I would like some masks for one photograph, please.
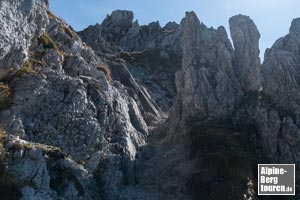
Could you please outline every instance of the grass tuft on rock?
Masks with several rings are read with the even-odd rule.
[[[111,72],[108,66],[109,65],[101,64],[100,64],[97,69],[104,72],[107,80],[110,82],[112,81],[111,74]]]
[[[2,127],[0,127],[0,165],[3,164],[5,157],[5,149],[6,137],[7,137],[6,133]]]
[[[25,143],[21,143],[13,144],[11,148],[15,151],[24,150],[38,149],[44,152],[44,153],[51,152],[60,152],[61,150],[61,149],[55,146],[52,146],[44,144],[39,143],[35,143],[23,142]]]
[[[0,109],[4,109],[9,107],[12,103],[12,96],[11,91],[7,84],[1,83],[0,84]]]
[[[3,128],[1,126],[0,129],[0,189],[1,199],[12,200],[16,200],[20,199],[21,195],[20,188],[21,188],[23,184],[17,177],[13,175],[9,172],[8,171],[5,165],[5,157],[6,153],[5,146],[7,135]]]
[[[24,74],[35,74],[38,72],[34,70],[33,67],[33,63],[32,59],[29,59],[29,60],[25,62],[21,68],[17,71],[15,75],[18,77],[20,77]]]
[[[49,19],[56,19],[57,18],[51,11],[47,9],[47,14]]]
[[[65,24],[63,24],[62,27],[63,31],[70,37],[74,39],[79,39],[78,35],[72,30],[72,28]]]
[[[53,40],[48,34],[45,33],[42,35],[37,39],[39,43],[43,45],[44,48],[52,49],[59,55],[61,55],[61,53],[58,47],[58,44],[54,41]]]

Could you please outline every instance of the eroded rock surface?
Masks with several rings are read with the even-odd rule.
[[[154,22],[147,25],[140,26],[137,20],[133,22],[133,13],[128,11],[117,10],[107,17],[101,24],[97,24],[89,27],[79,33],[82,39],[95,50],[96,54],[107,59],[112,59],[115,64],[117,59],[121,59],[121,64],[117,65],[125,64],[127,68],[134,77],[138,84],[133,88],[138,88],[140,85],[147,89],[147,93],[149,93],[155,101],[154,106],[157,110],[168,111],[172,105],[172,101],[176,94],[175,79],[175,72],[181,68],[182,48],[181,35],[182,31],[179,25],[175,23],[168,23],[165,27],[161,27],[159,22]],[[128,81],[123,77],[124,80],[120,79],[120,72],[112,70],[112,76],[122,81]]]
[[[140,26],[131,11],[116,10],[102,22],[77,33],[68,25],[48,10],[48,2],[40,0],[20,1],[0,1],[1,28],[0,39],[0,79],[4,81],[0,86],[1,97],[0,114],[0,177],[5,183],[0,182],[0,192],[13,199],[101,199],[105,200],[210,199],[261,199],[255,195],[255,176],[257,163],[299,163],[299,126],[299,84],[300,19],[293,19],[289,34],[275,42],[273,46],[266,51],[264,63],[260,64],[258,43],[260,35],[253,21],[248,16],[236,15],[229,20],[234,49],[224,27],[208,28],[198,18],[194,12],[188,12],[180,24],[171,22],[162,27],[156,22]]]
[[[254,92],[259,90],[261,86],[260,79],[260,73],[261,67],[259,55],[260,52],[259,47],[259,41],[260,35],[253,21],[247,16],[238,15],[233,17],[229,20],[231,34],[235,50],[235,57],[234,63],[236,72],[239,80],[243,88],[247,92]]]
[[[8,108],[1,110],[1,123],[8,135],[6,141],[6,165],[9,171],[16,176],[21,184],[19,189],[23,195],[22,199],[119,199],[119,194],[134,181],[134,166],[137,149],[144,144],[148,133],[148,127],[142,113],[145,99],[131,88],[111,79],[108,67],[100,67],[106,65],[101,58],[97,56],[91,48],[86,46],[72,29],[60,19],[47,10],[46,4],[41,6],[42,2],[36,0],[18,7],[18,3],[6,3],[9,7],[1,7],[1,11],[7,9],[32,19],[33,26],[37,31],[35,38],[28,37],[24,52],[28,57],[24,65],[13,75],[7,81],[8,86],[13,92],[12,104]],[[23,7],[38,10],[41,16],[36,16],[22,11]],[[58,155],[43,149],[47,146],[60,149]],[[10,15],[1,21],[10,26]],[[27,34],[25,30],[17,30],[20,35]],[[11,49],[8,53],[14,53]],[[14,38],[14,34],[9,36]]]
[[[222,27],[216,29],[208,29],[200,23],[195,14],[187,13],[183,23],[183,41],[187,44],[183,46],[182,69],[176,73],[177,96],[168,121],[170,139],[174,145],[185,144],[183,138],[192,141],[205,139],[204,135],[211,135],[212,145],[221,139],[214,138],[213,134],[219,134],[220,130],[208,133],[211,128],[216,127],[224,132],[237,132],[232,134],[240,135],[244,138],[245,144],[249,150],[247,158],[242,155],[235,154],[236,158],[231,157],[228,153],[222,152],[220,156],[225,160],[230,159],[238,160],[242,158],[248,160],[248,167],[244,169],[250,178],[250,182],[255,181],[251,175],[256,169],[251,167],[261,162],[276,163],[299,163],[298,137],[299,127],[298,121],[299,117],[298,104],[298,74],[297,66],[299,65],[298,54],[299,27],[297,18],[293,21],[288,35],[278,40],[266,53],[264,63],[260,65],[258,42],[260,36],[253,21],[248,17],[240,15],[232,17],[230,21],[230,29],[235,49],[231,47],[225,31]],[[196,191],[205,185],[211,188],[214,182],[203,183],[205,178],[201,177],[197,182],[194,178],[189,186]],[[241,184],[231,180],[230,176],[223,174],[228,172],[222,172],[216,177],[224,180],[222,187],[226,186],[228,180],[232,186]],[[200,196],[204,198],[212,198],[216,192],[208,188],[209,192]],[[198,162],[202,164],[202,159],[208,155],[198,156]],[[236,194],[243,196],[243,191],[236,188]],[[244,195],[256,198],[253,191]],[[231,199],[228,189],[222,196],[226,196]],[[188,150],[193,152],[191,145],[186,145]],[[201,168],[207,167],[207,163],[203,163]],[[212,167],[219,166],[216,162]],[[198,176],[203,176],[201,171]],[[191,172],[190,177],[194,176]]]
[[[234,52],[224,28],[220,27],[216,30],[212,28],[208,28],[199,21],[195,13],[191,12],[186,15],[182,22],[184,48],[183,49],[182,69],[176,73],[177,96],[175,102],[172,112],[177,114],[171,114],[170,123],[171,132],[178,131],[187,131],[188,129],[179,127],[185,127],[187,122],[191,123],[212,120],[226,120],[235,109],[235,104],[240,101],[243,94],[240,84],[235,74],[233,63]]]
[[[37,36],[41,34],[45,28],[47,24],[46,10],[46,6],[48,6],[48,0],[40,0],[38,1],[34,0],[26,1],[28,0],[14,1],[4,0],[0,2],[0,19],[1,17],[0,24],[0,80],[1,80],[14,73],[20,68],[28,57],[28,49],[32,41],[33,37]]]

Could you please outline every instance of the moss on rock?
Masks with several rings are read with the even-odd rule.
[[[15,76],[20,77],[24,74],[35,74],[38,72],[34,70],[33,67],[33,63],[32,59],[29,59],[29,60],[25,62],[23,66],[16,72]]]
[[[0,109],[4,109],[10,106],[12,102],[12,94],[10,89],[7,84],[3,83],[0,83]]]
[[[22,187],[23,183],[15,176],[8,171],[6,166],[5,165],[5,159],[6,151],[5,147],[7,135],[3,128],[1,126],[0,128],[0,189],[1,199],[11,200],[15,200],[20,199],[21,195],[20,188]]]

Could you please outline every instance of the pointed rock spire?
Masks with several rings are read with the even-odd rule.
[[[117,11],[113,11],[111,15],[108,15],[101,25],[102,27],[102,34],[105,38],[106,39],[115,40],[119,40],[119,38],[120,38],[126,35],[126,34],[131,27],[133,22],[134,16],[133,12],[132,11],[120,10],[115,10]]]
[[[290,31],[289,29],[290,33],[295,33],[300,34],[300,18],[296,18],[295,20],[294,18],[291,24]]]
[[[259,47],[259,41],[260,35],[254,22],[248,16],[240,15],[236,15],[238,16],[231,17],[229,21],[231,34],[235,50],[235,61],[234,65],[239,81],[240,81],[244,91],[248,92],[257,91],[261,85],[259,76],[260,72],[260,63],[259,52],[260,54]]]
[[[181,25],[183,33],[182,38],[183,56],[182,65],[183,69],[194,63],[197,52],[201,46],[200,44],[201,42],[201,26],[200,22],[198,18],[194,12],[186,12],[186,17],[182,20]]]

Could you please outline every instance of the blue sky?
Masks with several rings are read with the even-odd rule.
[[[102,22],[106,15],[117,9],[132,10],[140,24],[147,24],[153,21],[160,21],[161,26],[170,21],[175,21],[179,23],[184,16],[186,11],[195,11],[201,21],[208,26],[212,26],[216,28],[221,25],[225,26],[228,31],[228,19],[232,16],[238,14],[244,14],[250,16],[256,24],[260,32],[261,36],[260,44],[261,50],[261,55],[263,55],[264,50],[269,47],[280,37],[288,33],[289,27],[292,19],[300,16],[300,0],[150,0],[84,0],[50,0],[50,6],[52,11],[57,15],[61,17],[76,30],[81,30],[89,25]]]

